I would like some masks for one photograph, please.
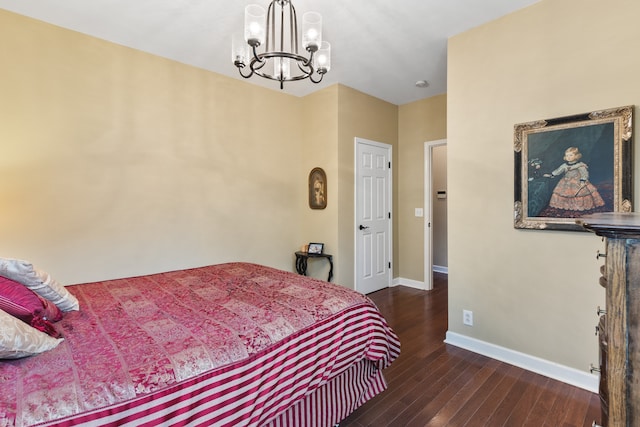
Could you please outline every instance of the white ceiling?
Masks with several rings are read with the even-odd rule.
[[[306,80],[285,83],[284,91],[297,96],[303,96],[329,85],[340,83],[391,103],[400,105],[446,92],[447,38],[535,3],[540,0],[292,0],[300,18],[305,11],[317,11],[323,15],[323,38],[332,44],[332,69],[318,86]],[[231,62],[231,34],[242,31],[244,8],[249,3],[260,3],[266,8],[269,0],[0,0],[0,8],[143,51],[240,79],[238,72]],[[248,82],[279,90],[279,83],[254,76]],[[419,80],[428,80],[428,88],[417,88],[414,83]]]

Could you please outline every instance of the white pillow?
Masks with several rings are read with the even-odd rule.
[[[56,347],[59,343],[63,341],[63,338],[56,339],[43,332],[37,330],[26,323],[1,310],[0,311],[0,359],[15,359],[30,356],[50,350]]]
[[[32,263],[23,260],[7,258],[0,258],[0,275],[21,283],[42,297],[47,299],[55,304],[61,310],[65,312],[79,310],[79,302],[65,287],[50,276],[49,274],[34,267]]]

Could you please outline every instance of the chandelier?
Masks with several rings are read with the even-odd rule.
[[[290,0],[272,0],[267,11],[259,5],[250,5],[245,8],[244,36],[234,35],[232,42],[232,60],[242,77],[249,78],[255,74],[262,77],[280,82],[280,89],[283,89],[284,81],[294,81],[308,78],[314,83],[320,83],[323,77],[330,69],[330,44],[322,39],[322,16],[316,12],[307,12],[302,15],[302,38],[298,38],[298,26],[295,8]],[[300,54],[299,39],[307,55]]]

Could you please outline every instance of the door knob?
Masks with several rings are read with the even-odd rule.
[[[369,228],[369,226],[367,226],[359,225],[359,229],[361,230],[365,230]]]

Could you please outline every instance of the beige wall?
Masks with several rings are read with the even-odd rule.
[[[604,304],[604,291],[598,284],[600,262],[595,259],[596,250],[604,248],[602,242],[592,233],[519,230],[513,229],[513,126],[518,123],[640,103],[640,91],[637,84],[640,59],[633,47],[640,37],[637,19],[640,14],[640,3],[628,0],[597,1],[593,0],[545,1],[455,37],[449,41],[448,86],[449,283],[449,329],[455,332],[585,371],[598,359],[594,327],[597,323],[596,306]],[[462,309],[473,310],[475,325],[471,327],[462,325]],[[637,190],[640,176],[636,174],[635,186]]]
[[[0,256],[28,259],[68,284],[238,260],[256,262],[293,271],[294,251],[310,241],[321,241],[336,258],[335,282],[353,287],[353,139],[358,136],[397,145],[397,107],[338,84],[301,99],[90,37],[0,10],[0,54],[4,58],[0,73],[0,116],[3,120],[0,129],[3,209],[0,214]],[[323,167],[328,177],[328,202],[326,210],[310,210],[307,199],[307,179],[311,168]],[[308,270],[315,277],[326,278],[326,267],[318,263]]]
[[[320,242],[325,244],[324,251],[334,256],[337,261],[339,257],[338,220],[339,211],[338,206],[338,161],[337,150],[338,120],[337,108],[338,96],[338,86],[334,85],[303,98],[303,131],[305,135],[305,143],[301,148],[302,157],[300,161],[303,166],[299,182],[302,187],[305,197],[299,208],[302,229],[301,234],[302,238],[299,246],[313,242]],[[321,167],[327,175],[327,207],[322,210],[310,209],[308,202],[308,179],[310,171],[316,167]],[[324,279],[328,278],[329,264],[323,260],[309,260],[307,272],[309,276]],[[334,267],[334,283],[344,283],[342,277],[338,277],[338,269]]]
[[[446,139],[447,135],[446,123],[447,117],[447,94],[433,97],[400,106],[398,115],[399,129],[399,148],[398,189],[397,193],[398,199],[396,214],[398,239],[399,245],[398,252],[399,268],[395,276],[420,282],[424,282],[424,217],[415,217],[415,208],[424,207],[424,142]],[[442,249],[435,248],[434,252]]]
[[[0,10],[0,55],[4,59],[0,72],[0,140],[2,144],[0,198],[0,255],[29,259],[67,284],[235,260],[252,261],[291,270],[293,250],[301,244],[302,217],[296,207],[306,205],[306,166],[302,162],[305,154],[303,133],[302,103],[299,99],[15,15]]]

